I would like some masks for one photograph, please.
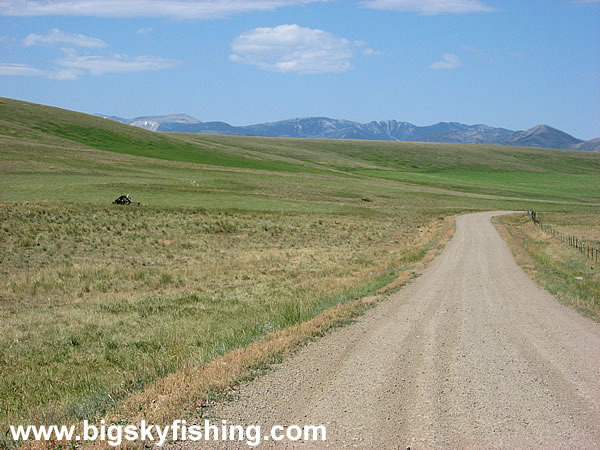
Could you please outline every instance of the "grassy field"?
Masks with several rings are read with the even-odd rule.
[[[312,318],[327,309],[371,294],[412,268],[446,225],[445,218],[461,212],[490,209],[524,210],[530,208],[560,217],[566,213],[592,217],[600,198],[600,154],[521,148],[435,144],[277,139],[154,133],[99,118],[7,99],[0,99],[0,370],[0,428],[4,431],[9,423],[59,423],[102,416],[107,410],[154,382],[195,367],[203,367],[220,356]],[[109,202],[127,192],[141,207],[116,207]]]
[[[517,260],[527,273],[562,302],[596,321],[600,321],[600,264],[589,259],[579,251],[536,226],[526,214],[498,217],[497,221]],[[583,239],[591,245],[600,248],[600,223],[598,214],[564,213],[541,213],[537,218],[544,223],[552,225],[559,231]]]

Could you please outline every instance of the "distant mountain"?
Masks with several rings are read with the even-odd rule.
[[[596,138],[591,140],[582,142],[582,143],[575,145],[575,149],[579,150],[588,151],[600,151],[600,138]]]
[[[100,114],[96,114],[96,116],[112,120],[131,125],[153,131],[162,131],[160,126],[171,124],[197,124],[202,123],[198,120],[185,114],[173,114],[162,116],[145,116],[132,119],[126,119],[115,116],[107,116]]]
[[[516,131],[479,124],[475,125],[467,125],[455,122],[443,122],[428,126],[416,126],[410,123],[391,120],[365,123],[321,117],[299,118],[246,126],[233,126],[224,122],[203,122],[184,114],[173,114],[165,116],[150,116],[131,119],[100,115],[102,117],[154,131],[251,136],[332,139],[352,139],[457,143],[506,145],[592,151],[600,151],[600,138],[589,141],[583,141],[561,131],[545,125],[538,125],[526,131]]]
[[[516,131],[510,138],[510,143],[514,145],[536,147],[544,147],[569,149],[574,148],[579,144],[584,142],[568,134],[545,125],[538,125],[526,131]]]
[[[364,123],[320,117],[292,119],[276,122],[236,127],[223,122],[173,123],[163,123],[158,127],[158,131],[170,131],[174,132],[227,134],[232,135],[277,137],[343,139],[356,139],[406,141],[445,142],[472,143],[503,143],[514,133],[509,130],[481,125],[468,126],[458,123],[442,123],[425,127],[419,127],[406,122],[400,122],[393,120]]]

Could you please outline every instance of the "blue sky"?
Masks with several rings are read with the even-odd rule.
[[[0,0],[0,95],[90,113],[101,113],[126,117],[184,112],[204,121],[220,120],[239,125],[310,116],[324,116],[360,121],[394,119],[424,126],[443,121],[478,123],[518,130],[545,123],[585,140],[600,136],[600,0],[104,0]]]

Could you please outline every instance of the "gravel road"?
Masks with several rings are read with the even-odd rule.
[[[532,282],[515,263],[509,250],[489,220],[500,213],[487,212],[459,216],[456,233],[442,254],[412,283],[380,304],[356,322],[308,345],[269,374],[241,387],[238,400],[216,406],[211,415],[235,424],[260,424],[264,431],[274,424],[326,424],[328,442],[317,445],[287,442],[287,446],[316,447],[404,448],[459,447],[559,447],[600,448],[600,325],[559,304],[556,299]]]

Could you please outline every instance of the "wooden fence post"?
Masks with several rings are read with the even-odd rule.
[[[527,210],[527,215],[530,216],[535,225],[539,226],[543,232],[551,233],[551,236],[560,240],[560,242],[565,243],[572,247],[576,248],[578,250],[589,259],[598,263],[598,256],[600,249],[595,247],[591,247],[589,244],[575,236],[566,234],[555,229],[553,225],[543,223],[537,219],[537,214],[535,210]]]

